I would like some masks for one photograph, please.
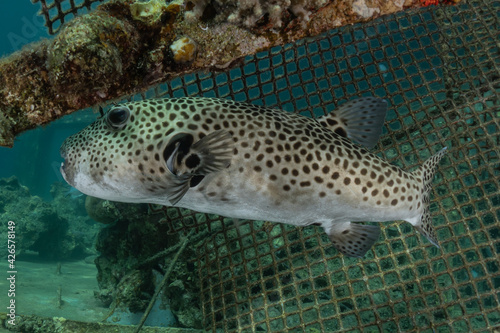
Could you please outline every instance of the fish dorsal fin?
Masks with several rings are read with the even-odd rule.
[[[320,117],[318,120],[321,125],[344,137],[346,137],[370,149],[376,145],[380,136],[384,122],[387,109],[387,104],[385,100],[373,97],[363,97],[347,102],[334,111],[325,116]]]

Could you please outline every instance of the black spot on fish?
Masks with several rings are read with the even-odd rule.
[[[194,175],[190,180],[189,185],[190,187],[194,187],[198,185],[204,178],[206,176],[202,175]]]
[[[201,161],[198,155],[194,154],[190,154],[186,159],[185,163],[188,168],[192,169],[196,167],[200,164]]]

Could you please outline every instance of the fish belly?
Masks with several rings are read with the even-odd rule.
[[[377,222],[401,219],[408,215],[406,207],[394,207],[390,205],[390,198],[385,198],[384,203],[377,204],[377,200],[363,200],[362,186],[348,186],[336,184],[330,189],[327,182],[317,183],[318,174],[313,172],[310,176],[298,179],[292,184],[293,178],[281,176],[275,179],[272,175],[277,176],[279,170],[271,168],[270,172],[263,173],[254,171],[255,165],[242,163],[231,167],[227,170],[208,177],[195,189],[190,190],[177,205],[197,211],[235,218],[276,222],[300,226],[309,225],[315,223],[324,223],[370,221]]]

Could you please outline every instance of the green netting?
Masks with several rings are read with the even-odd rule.
[[[414,168],[443,146],[449,146],[449,153],[442,163],[434,183],[432,213],[441,249],[435,248],[421,238],[409,224],[397,222],[384,224],[381,238],[363,259],[348,258],[337,253],[320,227],[295,228],[291,226],[261,222],[247,222],[237,230],[230,222],[213,215],[197,214],[181,209],[168,209],[174,233],[195,226],[202,229],[208,226],[213,233],[198,250],[197,262],[201,281],[201,298],[207,329],[222,331],[298,331],[319,332],[345,330],[356,332],[406,331],[439,332],[489,332],[500,325],[499,295],[500,279],[498,256],[500,252],[499,168],[500,73],[499,32],[500,1],[467,1],[455,7],[435,7],[388,16],[369,23],[346,27],[291,45],[274,48],[247,58],[244,66],[225,73],[200,73],[175,79],[152,90],[143,97],[197,95],[223,97],[276,107],[310,116],[317,116],[333,110],[335,106],[359,95],[373,95],[387,99],[390,105],[384,133],[377,147],[377,154],[406,169]]]
[[[279,108],[313,117],[332,111],[336,106],[356,97],[366,95],[382,97],[390,103],[383,135],[375,152],[404,169],[413,169],[444,146],[448,146],[449,152],[442,162],[435,180],[431,210],[441,248],[437,249],[421,238],[408,223],[396,222],[383,224],[381,238],[363,259],[354,259],[338,254],[319,227],[298,228],[260,221],[246,222],[237,230],[230,219],[173,208],[163,210],[171,224],[171,232],[186,232],[192,228],[209,231],[209,236],[197,249],[196,265],[201,283],[201,300],[206,328],[215,331],[322,332],[339,331],[362,332],[411,331],[432,332],[490,332],[500,327],[500,270],[498,258],[500,251],[499,145],[500,141],[500,1],[470,0],[456,6],[432,7],[383,17],[372,22],[340,28],[319,36],[247,57],[243,66],[224,73],[200,73],[183,76],[158,86],[137,98],[194,96],[221,97]]]
[[[368,332],[404,331],[439,332],[489,332],[500,325],[500,274],[498,257],[500,250],[499,144],[500,140],[500,69],[499,32],[500,1],[465,1],[456,7],[434,7],[387,16],[372,22],[333,30],[326,34],[248,57],[243,66],[224,73],[199,73],[178,78],[157,87],[139,98],[196,95],[222,97],[280,108],[310,116],[319,116],[334,109],[337,105],[360,95],[373,95],[387,99],[390,109],[384,131],[376,152],[391,162],[406,169],[413,169],[442,147],[449,146],[449,153],[441,164],[435,180],[431,209],[441,248],[437,249],[421,238],[409,224],[398,222],[382,224],[382,237],[363,259],[352,259],[338,254],[320,227],[299,228],[259,221],[245,223],[237,230],[228,219],[176,209],[165,210],[172,221],[172,233],[192,228],[211,229],[211,236],[198,248],[196,261],[201,282],[201,300],[207,329],[218,331],[318,332],[337,331]]]

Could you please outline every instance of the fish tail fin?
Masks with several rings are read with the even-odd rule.
[[[411,224],[435,246],[439,247],[438,243],[432,223],[431,215],[429,210],[430,192],[432,186],[432,182],[438,165],[446,152],[447,148],[446,146],[437,153],[425,161],[423,165],[417,170],[413,174],[417,179],[421,179],[421,203],[423,207],[420,215],[415,217],[414,219],[408,220]]]

